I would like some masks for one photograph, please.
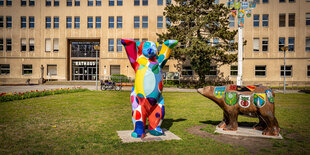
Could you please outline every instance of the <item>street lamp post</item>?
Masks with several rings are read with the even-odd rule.
[[[96,79],[95,77],[96,81],[96,91],[98,91],[98,51],[100,50],[100,46],[99,45],[95,45],[94,48],[94,49],[96,52]]]
[[[285,81],[286,73],[286,51],[288,50],[288,46],[283,46],[285,47],[281,47],[281,49],[284,53],[284,85],[283,92],[285,95],[286,85]]]

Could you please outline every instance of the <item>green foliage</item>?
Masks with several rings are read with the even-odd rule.
[[[45,96],[58,94],[69,93],[80,92],[88,90],[86,89],[71,89],[67,88],[69,89],[62,89],[50,90],[38,91],[34,91],[23,93],[16,93],[12,94],[12,93],[5,94],[5,93],[0,95],[0,102],[4,102],[18,100],[26,99],[30,98],[39,97]]]
[[[181,64],[186,60],[190,60],[192,67],[200,77],[200,81],[204,81],[205,77],[210,71],[211,64],[215,64],[219,65],[228,64],[237,61],[237,55],[229,53],[228,51],[232,51],[237,49],[237,42],[231,42],[234,38],[237,32],[229,30],[228,23],[229,25],[228,16],[230,12],[229,9],[222,4],[213,4],[213,0],[197,0],[193,1],[185,0],[175,0],[176,4],[166,6],[164,14],[170,21],[172,25],[168,27],[167,33],[157,34],[161,40],[173,39],[178,40],[181,44],[181,46],[177,47],[172,54],[173,57],[178,59]],[[213,46],[211,42],[209,42],[215,38],[219,38],[220,43]]]
[[[118,82],[129,82],[129,80],[127,76],[122,74],[113,74],[111,77],[111,81]]]

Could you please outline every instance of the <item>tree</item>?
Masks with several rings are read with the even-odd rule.
[[[229,9],[222,4],[213,4],[214,0],[175,0],[175,4],[168,5],[165,9],[164,14],[172,24],[168,25],[168,29],[166,33],[158,34],[160,40],[174,39],[179,41],[182,45],[175,49],[172,55],[175,59],[179,60],[179,63],[183,63],[185,60],[189,60],[193,70],[198,74],[200,82],[204,82],[206,75],[208,75],[210,71],[210,67],[212,63],[216,63],[218,66],[231,63],[237,61],[237,55],[229,52],[237,49],[237,43],[233,41],[237,31],[229,30],[228,14],[230,13]],[[212,41],[215,37],[220,41],[219,45],[214,42],[212,47]]]

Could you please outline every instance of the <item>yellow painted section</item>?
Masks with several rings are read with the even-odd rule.
[[[148,67],[146,65],[143,69],[137,70],[135,78],[135,90],[134,90],[136,94],[140,94],[139,93],[143,95],[144,97],[145,95],[143,87],[143,83],[144,77]]]
[[[159,55],[164,54],[167,52],[165,51],[169,48],[164,44],[162,44],[162,47],[160,52]]]
[[[148,61],[145,57],[141,57],[139,58],[138,58],[137,62],[141,65],[147,65]]]

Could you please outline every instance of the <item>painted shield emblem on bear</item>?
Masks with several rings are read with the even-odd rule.
[[[274,98],[272,93],[270,89],[265,91],[267,96],[270,103],[274,103]]]
[[[215,87],[214,92],[214,96],[218,98],[222,98],[224,94],[226,87]]]
[[[266,101],[266,94],[264,93],[255,93],[253,94],[254,100],[254,105],[259,108],[263,107],[265,105]]]
[[[244,108],[248,108],[250,106],[251,96],[249,95],[240,95],[239,99],[239,103],[240,107]]]
[[[236,104],[237,100],[237,93],[225,93],[225,100],[226,104],[230,105],[231,106]]]

